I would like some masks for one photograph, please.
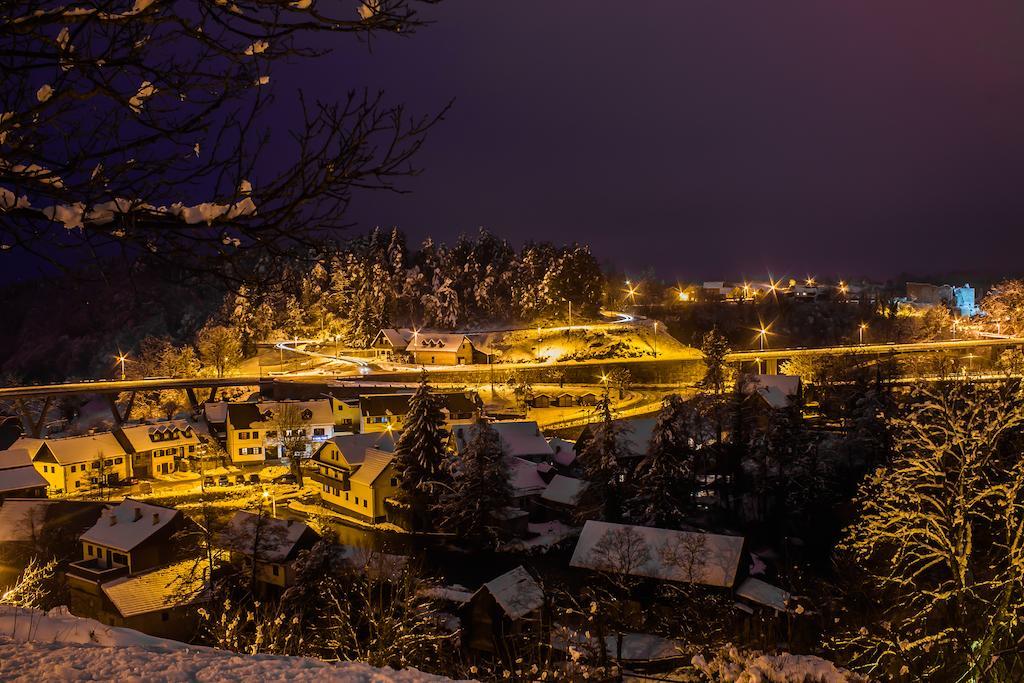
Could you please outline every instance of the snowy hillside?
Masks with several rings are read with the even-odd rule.
[[[132,630],[106,626],[94,620],[75,617],[60,609],[46,613],[0,606],[0,681],[117,681],[124,683],[143,681],[150,683],[193,681],[217,682],[242,680],[297,683],[332,681],[359,683],[423,683],[449,680],[412,670],[379,669],[358,663],[333,664],[306,658],[262,655],[248,656],[151,637]]]

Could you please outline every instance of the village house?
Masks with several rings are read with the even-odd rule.
[[[329,398],[305,401],[278,401],[231,403],[227,404],[226,429],[226,450],[234,465],[262,462],[267,459],[282,457],[281,447],[282,439],[296,435],[306,442],[300,457],[309,457],[318,443],[328,440],[334,433],[334,415]]]
[[[149,610],[126,614],[120,611],[117,604],[112,602],[105,589],[107,583],[123,578],[140,576],[182,560],[171,538],[185,526],[184,516],[177,510],[125,497],[123,503],[105,508],[95,524],[81,535],[81,559],[70,564],[66,572],[70,597],[69,608],[73,614],[93,618],[108,624],[126,624],[125,619],[152,614]],[[180,607],[174,599],[153,611],[160,623],[171,621],[173,609]],[[140,593],[156,589],[148,581],[143,586],[128,584]],[[133,623],[152,628],[151,618],[142,618]],[[174,630],[181,625],[168,623],[167,629]],[[123,601],[119,604],[124,608],[128,603]]]
[[[801,379],[796,375],[777,375],[755,374],[753,375],[743,375],[738,379],[740,392],[755,408],[771,410],[779,410],[798,405],[801,397],[802,390]]]
[[[267,423],[257,404],[250,402],[230,403],[226,405],[226,421],[225,425],[226,437],[225,448],[232,463],[237,465],[263,462],[266,458],[264,450],[264,440],[265,432],[268,427]]]
[[[132,476],[130,458],[113,433],[105,432],[96,434],[44,440],[33,458],[33,464],[37,470],[48,482],[50,493],[67,493],[108,485],[114,485]]]
[[[167,475],[177,470],[176,460],[197,456],[201,448],[200,440],[190,424],[183,420],[174,420],[133,426],[125,426],[115,430],[114,434],[125,451],[131,456],[133,477],[142,478],[151,478],[157,475]]]
[[[556,474],[541,494],[539,504],[546,512],[547,519],[557,519],[570,522],[574,519],[578,497],[588,484],[583,480]]]
[[[231,564],[251,566],[255,572],[255,578],[265,589],[280,590],[294,585],[295,579],[294,564],[299,552],[310,548],[320,540],[320,536],[311,527],[300,521],[270,517],[247,511],[236,511],[224,530],[217,538],[217,546],[229,552]]]
[[[45,498],[48,482],[36,469],[28,451],[23,449],[0,450],[0,503],[9,498]]]
[[[410,342],[414,335],[414,330],[407,328],[387,328],[379,331],[375,338],[371,343],[371,347],[379,357],[394,358],[400,354],[405,353]]]
[[[429,332],[422,331],[413,334],[406,348],[406,352],[410,354],[417,365],[461,365],[473,363],[475,349],[472,343],[466,335]]]
[[[175,563],[136,574],[115,579],[101,584],[103,598],[101,611],[94,618],[111,626],[133,629],[152,636],[187,642],[195,637],[200,626],[199,607],[210,602],[211,595],[207,569],[201,560],[185,559]]]
[[[360,396],[360,420],[359,429],[361,433],[392,431],[400,431],[404,429],[406,416],[409,412],[412,392],[386,394],[373,394]],[[481,412],[482,404],[477,393],[473,391],[439,391],[432,394],[439,399],[446,426],[471,423]]]
[[[529,398],[527,402],[530,407],[537,409],[549,408],[552,404],[552,395],[545,393],[535,393]]]
[[[542,433],[536,421],[528,420],[493,421],[490,425],[498,434],[504,455],[524,459],[535,463],[550,462],[553,455],[552,450]],[[455,426],[451,429],[450,446],[455,453],[461,454],[475,433],[475,426],[471,423]]]
[[[399,484],[393,461],[395,438],[392,432],[351,435],[340,435],[321,446],[314,456],[317,472],[310,477],[321,486],[321,501],[327,507],[365,522],[376,523],[386,521],[388,517],[386,501],[398,491]]]
[[[463,626],[466,646],[475,651],[494,654],[510,660],[514,654],[514,640],[526,635],[543,640],[545,596],[539,584],[521,565],[514,569],[482,585],[469,599],[463,611]]]

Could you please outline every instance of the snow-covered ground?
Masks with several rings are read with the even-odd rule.
[[[59,608],[48,613],[0,606],[0,681],[117,681],[121,683],[176,683],[184,681],[251,681],[296,683],[334,681],[361,683],[431,683],[449,680],[413,670],[378,669],[361,663],[330,663],[307,658],[260,655],[243,655],[156,638],[128,629],[110,627],[93,620],[76,617]]]

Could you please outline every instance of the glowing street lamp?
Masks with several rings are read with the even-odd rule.
[[[262,493],[264,501],[270,501],[272,508],[272,517],[276,518],[276,497],[272,496],[268,489],[264,488]]]
[[[848,286],[844,281],[840,280],[838,287],[840,292],[841,293],[845,296],[848,292]]]
[[[763,326],[758,330],[759,350],[764,351],[766,342],[767,334],[769,334],[769,326],[765,326],[761,325]]]
[[[627,280],[626,296],[629,298],[631,302],[635,304],[636,300],[636,296],[638,292],[638,286],[633,286]]]
[[[654,357],[657,358],[657,342],[658,326],[658,322],[655,320],[653,329],[654,329],[653,349],[654,353]]]
[[[120,354],[115,357],[116,361],[120,363],[120,367],[121,379],[123,382],[126,378],[125,365],[127,358],[125,354]]]
[[[859,342],[862,346],[864,342],[863,336],[865,331],[868,327],[866,323],[861,323],[858,328],[859,334]]]
[[[805,285],[808,287],[813,287],[815,284],[815,278],[812,276],[808,276],[805,281]]]

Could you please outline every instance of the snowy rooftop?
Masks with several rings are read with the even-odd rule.
[[[553,459],[555,463],[564,467],[569,467],[576,461],[575,442],[556,437],[547,439],[549,446],[553,452]]]
[[[388,453],[374,449],[370,449],[366,451],[363,463],[350,478],[352,482],[371,486],[381,475],[394,460],[394,456]]]
[[[498,434],[503,451],[506,456],[513,456],[531,460],[550,460],[553,454],[552,450],[535,421],[496,421],[490,425]],[[456,451],[460,454],[472,439],[476,429],[476,425],[453,426],[452,433]]]
[[[22,448],[12,448],[12,449],[0,451],[0,470],[23,467],[32,465],[32,460],[30,452],[26,449]]]
[[[408,392],[403,393],[381,394],[370,394],[359,397],[361,415],[365,416],[406,415],[409,411],[412,393]]]
[[[198,438],[191,426],[185,420],[174,420],[148,424],[122,427],[121,431],[131,447],[132,451],[137,453],[151,450],[158,447],[198,444]]]
[[[45,442],[45,440],[26,437],[19,437],[10,447],[11,450],[20,449],[27,450],[33,459],[41,447]]]
[[[454,352],[458,351],[464,341],[468,339],[465,335],[448,333],[426,332],[421,332],[412,336],[407,345],[407,350],[411,352],[416,351],[431,351]]]
[[[635,576],[724,587],[732,587],[735,581],[744,542],[744,537],[707,534],[594,521],[587,521],[582,531],[569,566],[602,571],[625,573]],[[637,533],[643,541],[642,546],[631,545],[629,551],[624,551],[626,534]],[[616,543],[616,536],[623,536],[623,543]]]
[[[587,482],[574,478],[568,477],[561,475],[556,475],[548,485],[541,496],[543,500],[570,506],[575,505],[576,499],[580,493],[586,486]]]
[[[0,469],[0,493],[47,486],[48,482],[31,464],[22,466]]]
[[[246,511],[237,511],[231,519],[225,529],[218,537],[218,544],[230,550],[247,555],[252,555],[257,542],[259,546],[256,550],[260,561],[271,562],[284,562],[292,556],[300,539],[307,530],[312,530],[306,524],[295,520],[263,517],[261,523],[259,515]]]
[[[203,576],[204,572],[202,566],[196,567],[194,560],[185,560],[168,566],[138,575],[122,577],[103,584],[102,589],[121,615],[126,618],[199,602],[207,597],[207,584]]]
[[[480,591],[487,590],[506,614],[513,619],[518,619],[543,606],[544,594],[538,583],[521,565],[514,569],[484,584]]]
[[[736,589],[736,595],[750,601],[776,610],[780,612],[785,612],[789,610],[788,602],[792,597],[790,593],[784,590],[759,579],[751,577],[743,581]]]
[[[800,377],[795,375],[771,375],[759,374],[746,377],[741,387],[742,394],[749,395],[755,393],[759,394],[770,407],[778,409],[787,407],[794,398],[798,395],[800,386]]]
[[[509,470],[509,480],[512,487],[514,496],[519,497],[542,492],[547,488],[547,484],[539,474],[536,463],[516,457],[505,457]]]
[[[218,401],[216,402],[208,402],[204,404],[204,413],[208,422],[219,423],[224,423],[227,418],[227,407],[228,403],[224,401]]]
[[[337,446],[346,463],[350,466],[356,466],[363,463],[367,450],[372,449],[388,453],[393,453],[395,448],[395,437],[390,431],[376,433],[372,432],[360,434],[348,434],[336,435],[324,444],[331,443]],[[318,450],[317,459],[320,459]]]
[[[398,350],[404,350],[412,338],[414,333],[412,329],[406,328],[385,328],[380,331],[373,341],[372,346],[376,346],[382,343],[388,343]]]
[[[67,465],[93,461],[101,454],[106,458],[125,456],[125,451],[112,432],[106,432],[97,434],[44,440],[43,447],[49,450],[60,465]]]
[[[129,552],[164,528],[181,513],[177,510],[127,498],[121,504],[104,510],[96,524],[81,536],[82,541],[122,551]]]

